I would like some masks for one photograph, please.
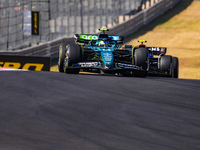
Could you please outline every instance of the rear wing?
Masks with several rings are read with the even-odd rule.
[[[166,54],[167,50],[167,48],[165,47],[147,47],[148,51],[154,55],[162,55]]]
[[[74,37],[76,42],[84,43],[88,44],[90,42],[88,41],[94,40],[98,40],[99,39],[99,35],[89,34],[75,34]],[[123,36],[109,35],[108,36],[109,41],[110,40],[117,41],[118,44],[123,44],[124,38]]]
[[[88,34],[75,34],[74,37],[76,42],[87,43],[88,45],[89,41],[94,40],[98,40],[98,35]]]

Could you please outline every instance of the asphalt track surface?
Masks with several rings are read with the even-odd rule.
[[[34,72],[30,71],[24,72],[16,71],[0,72],[0,149],[3,150],[195,150],[200,149],[200,80],[190,80],[150,77],[143,79],[139,78],[102,75],[68,75],[64,73],[44,72]]]

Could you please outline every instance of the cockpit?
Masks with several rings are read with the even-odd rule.
[[[92,40],[90,44],[92,45],[90,46],[104,47],[112,47],[116,46],[116,41],[108,40]]]

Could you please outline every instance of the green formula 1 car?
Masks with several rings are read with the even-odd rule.
[[[59,54],[58,67],[60,72],[64,72],[74,74],[79,74],[80,69],[85,70],[91,70],[93,69],[102,71],[105,73],[109,73],[114,74],[119,73],[125,76],[132,76],[145,77],[148,75],[149,67],[149,53],[147,49],[143,47],[134,47],[127,45],[122,48],[122,45],[124,40],[124,36],[109,35],[104,32],[109,30],[107,29],[98,29],[103,32],[97,35],[85,34],[75,34],[75,44],[61,44],[59,47]]]

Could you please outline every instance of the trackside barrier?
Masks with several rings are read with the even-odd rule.
[[[51,60],[50,57],[46,57],[42,56],[43,57],[26,56],[6,55],[0,55],[0,68],[3,67],[3,68],[16,69],[30,70],[37,71],[50,71],[50,64]]]
[[[67,43],[69,44],[74,43],[74,38],[61,38],[59,39],[55,39],[57,40],[50,41],[46,43],[39,45],[27,48],[21,50],[9,51],[0,52],[0,55],[15,55],[32,56],[40,56],[49,57],[53,57],[57,56],[58,48],[61,43]]]
[[[144,10],[138,13],[128,20],[111,28],[110,29],[109,34],[122,35],[126,37],[127,36],[131,34],[143,26],[147,24],[157,17],[161,15],[165,12],[170,9],[177,4],[180,0],[161,0],[159,1],[147,9]],[[0,55],[15,55],[34,56],[41,56],[56,57],[58,52],[58,48],[60,44],[64,43],[68,43],[69,44],[74,43],[74,38],[62,38],[51,41],[47,42],[47,43],[36,46],[31,47],[20,50],[10,51],[2,51],[1,50]]]

